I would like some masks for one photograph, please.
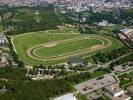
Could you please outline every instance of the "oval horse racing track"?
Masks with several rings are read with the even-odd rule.
[[[118,40],[112,37],[104,35],[93,34],[89,34],[63,33],[48,33],[44,31],[42,32],[37,32],[27,33],[19,35],[16,35],[12,37],[12,43],[15,51],[18,55],[19,59],[25,63],[26,64],[31,65],[42,64],[46,64],[50,65],[53,64],[57,64],[62,63],[69,60],[70,58],[77,57],[86,57],[90,56],[95,53],[101,51],[103,52],[109,50],[121,47],[123,44]]]
[[[79,37],[70,39],[66,39],[64,40],[51,42],[37,45],[27,50],[27,55],[33,59],[45,61],[51,61],[60,60],[73,57],[78,56],[82,56],[80,55],[86,54],[90,52],[92,52],[106,48],[112,45],[112,44],[111,40],[105,38],[101,36],[83,36]]]

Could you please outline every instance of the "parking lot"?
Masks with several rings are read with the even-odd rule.
[[[114,71],[117,72],[123,72],[133,69],[133,63],[130,62],[130,63],[123,64],[118,66],[114,67]]]
[[[116,82],[116,81],[112,74],[106,74],[108,75],[104,75],[104,76],[89,80],[76,85],[75,86],[76,89],[82,94],[86,94],[94,91],[102,88],[107,85],[109,85]]]

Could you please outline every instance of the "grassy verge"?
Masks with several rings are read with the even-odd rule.
[[[133,79],[132,75],[133,77],[133,72],[129,72],[131,73],[125,73],[119,76],[120,81],[120,85],[123,87],[125,87],[131,84],[133,84]]]

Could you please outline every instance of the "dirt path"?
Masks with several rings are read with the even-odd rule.
[[[42,44],[37,45],[27,50],[27,55],[31,58],[36,60],[47,61],[53,61],[60,60],[76,56],[78,56],[89,53],[104,49],[110,47],[112,45],[112,41],[111,40],[101,36],[90,36],[86,37],[88,36],[84,36],[82,37],[74,38],[65,40],[57,41],[48,43]],[[39,48],[43,48],[55,46],[59,44],[63,44],[63,43],[75,41],[85,39],[90,39],[92,38],[96,38],[100,39],[98,40],[103,39],[105,40],[109,43],[105,45],[104,43],[101,45],[97,45],[93,46],[90,48],[91,47],[84,49],[80,50],[68,53],[67,53],[60,55],[52,57],[44,57],[32,54],[32,51],[35,49]]]

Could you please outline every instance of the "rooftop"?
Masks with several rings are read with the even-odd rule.
[[[133,85],[132,85],[127,88],[127,89],[132,95],[133,97]]]
[[[118,84],[111,84],[113,85],[106,86],[105,89],[109,91],[111,94],[115,94],[120,92],[123,91],[119,86]]]
[[[69,60],[68,63],[69,64],[73,65],[73,64],[77,65],[78,64],[84,64],[84,62],[82,58],[73,58]]]
[[[117,83],[113,84],[110,85],[105,87],[106,93],[105,94],[112,100],[129,100],[132,98],[130,97],[126,94],[125,95],[124,90],[121,89]]]
[[[66,94],[62,96],[56,98],[53,100],[77,100],[75,96],[71,93],[67,93],[69,94]]]
[[[122,94],[119,96],[112,99],[113,100],[130,100],[132,98],[130,97],[126,94],[124,94],[126,93]]]

